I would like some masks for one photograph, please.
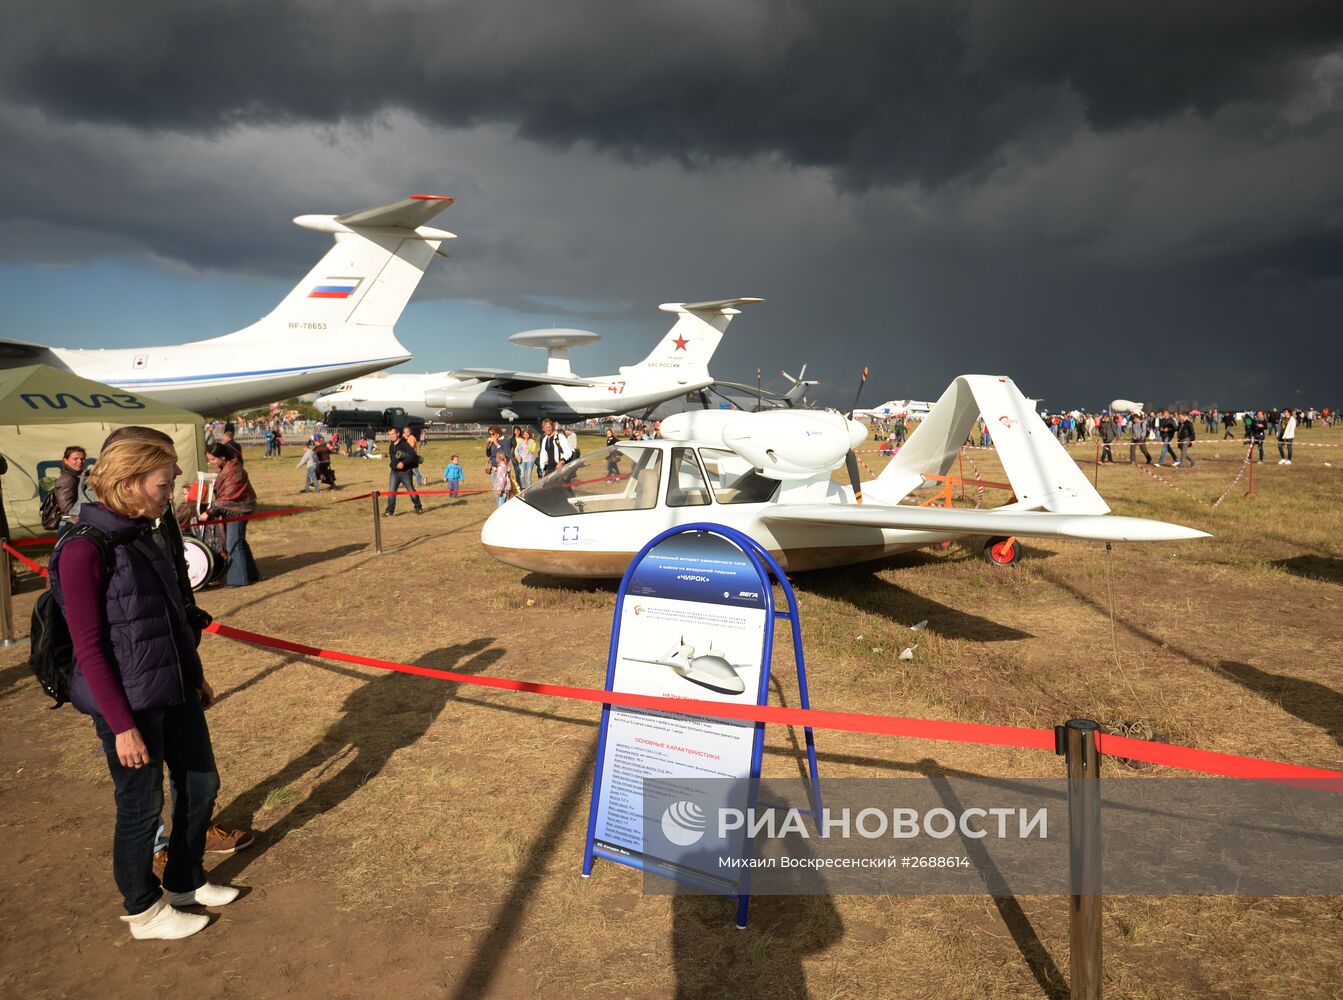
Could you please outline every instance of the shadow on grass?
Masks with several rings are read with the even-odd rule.
[[[584,792],[590,788],[596,757],[596,738],[572,773],[553,810],[538,830],[517,870],[518,874],[507,897],[496,907],[495,916],[488,931],[475,947],[471,962],[452,994],[453,1000],[466,1000],[487,995],[491,983],[505,957],[508,945],[516,935],[526,915],[527,905],[545,878],[551,860],[563,838],[563,833],[579,808],[589,801]]]
[[[367,543],[347,543],[324,551],[295,553],[291,555],[273,555],[257,559],[258,568],[264,578],[274,578],[330,560],[337,559],[368,548]]]
[[[0,669],[0,694],[4,694],[17,687],[27,678],[32,678],[33,675],[26,662]]]
[[[888,561],[808,572],[799,583],[804,590],[847,603],[857,609],[903,621],[929,620],[929,630],[943,637],[988,642],[1032,638],[1029,633],[945,605],[895,585],[877,575],[881,569],[897,565],[920,565],[906,556],[896,565]],[[985,572],[1000,571],[986,565]]]
[[[566,578],[534,572],[529,572],[520,579],[523,586],[551,590],[563,590],[584,593],[608,593],[613,595],[618,591],[620,579]]]
[[[980,840],[965,836],[963,831],[957,835],[964,850],[980,875],[1004,924],[1041,990],[1049,1000],[1066,1000],[1071,995],[1067,981],[1040,938],[1016,897],[1007,891],[1007,884],[1001,872]],[[964,813],[964,806],[935,760],[925,758],[919,762],[946,808],[958,817]]]
[[[1217,665],[1217,672],[1276,704],[1285,711],[1303,721],[1326,731],[1330,737],[1343,747],[1343,693],[1318,683],[1293,677],[1264,671],[1244,663],[1224,660]]]
[[[1303,555],[1290,558],[1271,561],[1271,565],[1303,578],[1343,584],[1343,559],[1327,556]]]
[[[735,897],[677,895],[672,898],[672,946],[677,1000],[696,1000],[725,997],[773,999],[810,997],[803,963],[805,958],[830,948],[843,937],[844,926],[830,896],[762,896],[751,899],[748,928],[743,932],[735,929],[737,902]]]
[[[1240,662],[1223,660],[1217,662],[1161,638],[1156,634],[1117,615],[1116,623],[1131,634],[1159,648],[1166,648],[1193,664],[1200,666],[1219,676],[1229,679],[1273,702],[1285,711],[1301,720],[1324,730],[1339,744],[1343,746],[1343,694],[1322,684],[1290,676],[1268,672]],[[1107,607],[1066,581],[1045,576],[1049,581],[1081,602],[1102,613],[1107,613]]]
[[[215,882],[231,882],[254,860],[317,816],[339,806],[369,781],[375,779],[396,751],[414,744],[427,731],[459,687],[457,683],[390,672],[373,677],[348,695],[340,716],[317,743],[276,772],[241,794],[220,813],[217,822],[224,827],[253,829],[257,815],[267,804],[268,799],[313,772],[321,773],[338,764],[333,774],[323,777],[306,797],[258,838],[257,846],[229,857],[210,872]],[[504,655],[502,648],[491,648],[493,638],[485,638],[436,650],[416,660],[416,665],[468,673],[482,672]]]

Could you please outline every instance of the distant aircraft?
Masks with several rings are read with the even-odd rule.
[[[856,409],[852,412],[854,417],[870,419],[887,419],[899,416],[921,419],[927,416],[934,403],[922,401],[905,399],[906,400],[891,400],[876,407],[865,409]]]
[[[600,340],[595,332],[568,329],[527,331],[508,338],[515,344],[548,350],[547,371],[529,372],[489,368],[449,371],[419,375],[397,374],[352,380],[315,400],[330,427],[348,422],[341,412],[377,412],[400,408],[412,420],[463,423],[552,419],[563,421],[637,412],[713,384],[708,365],[738,307],[764,300],[757,297],[702,302],[662,304],[660,309],[677,315],[672,328],[641,363],[621,367],[617,374],[588,377],[573,374],[567,351]]]
[[[778,408],[808,407],[807,390],[820,384],[819,380],[805,378],[808,364],[804,362],[797,378],[784,371],[779,373],[789,384],[787,391],[781,392],[747,384],[716,379],[710,386],[666,401],[648,410],[630,414],[644,420],[664,420],[675,414],[689,411],[715,409],[753,411]]]
[[[876,480],[844,486],[830,478],[867,434],[866,427],[834,411],[772,410],[755,413],[713,410],[684,413],[662,422],[662,440],[623,443],[588,454],[547,476],[494,511],[481,529],[482,544],[493,557],[520,568],[566,577],[619,577],[642,545],[666,528],[704,520],[743,530],[770,551],[788,572],[856,563],[951,540],[989,535],[982,552],[992,564],[1013,564],[1021,559],[1020,537],[1055,536],[1106,541],[1166,541],[1207,537],[1202,531],[1151,519],[1115,515],[1011,380],[1000,376],[964,375],[955,380]],[[905,504],[914,489],[947,479],[970,429],[983,414],[1015,496],[1007,506],[985,510]]]
[[[0,338],[0,368],[41,363],[154,399],[209,414],[221,414],[294,396],[409,360],[412,355],[397,341],[393,327],[443,240],[454,239],[454,234],[422,226],[453,202],[452,198],[434,195],[414,195],[403,200],[338,216],[306,215],[293,219],[298,226],[334,235],[334,245],[273,311],[247,328],[224,336],[170,346],[117,349],[66,349]]]

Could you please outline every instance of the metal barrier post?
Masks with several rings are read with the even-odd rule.
[[[1248,490],[1244,496],[1247,498],[1255,495],[1254,486],[1254,452],[1255,444],[1251,443],[1247,456],[1247,460],[1249,463],[1249,473]]]
[[[374,534],[375,554],[382,555],[382,543],[380,513],[380,499],[383,492],[379,490],[374,490],[371,496]]]
[[[1056,751],[1065,755],[1067,764],[1070,853],[1070,994],[1073,1000],[1100,1000],[1102,991],[1101,880],[1102,869],[1100,836],[1101,802],[1099,783],[1098,725],[1090,719],[1072,719],[1056,729]]]
[[[0,648],[16,645],[21,641],[15,634],[14,614],[12,604],[11,581],[11,557],[7,548],[0,547]],[[0,543],[8,544],[8,539],[0,539]]]

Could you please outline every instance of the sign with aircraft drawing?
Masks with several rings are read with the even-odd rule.
[[[743,550],[725,537],[705,532],[686,532],[668,537],[653,547],[628,573],[620,605],[615,653],[608,677],[608,690],[652,696],[762,704],[766,698],[768,670],[762,668],[769,622],[769,584]],[[598,767],[599,781],[592,846],[596,854],[682,880],[689,878],[723,892],[738,892],[737,884],[724,882],[720,875],[685,871],[683,864],[645,850],[645,779],[732,778],[731,786],[745,794],[759,769],[758,727],[753,723],[612,706],[607,713]],[[678,802],[682,818],[709,815],[725,802]]]

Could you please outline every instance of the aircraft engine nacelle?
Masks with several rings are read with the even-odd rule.
[[[844,463],[848,451],[867,438],[867,428],[835,411],[774,410],[754,413],[734,414],[724,425],[721,437],[727,446],[750,463],[765,477],[780,480],[803,480],[834,470]]]
[[[439,389],[426,391],[424,399],[427,408],[442,410],[468,410],[476,408],[501,409],[510,405],[513,401],[510,393],[478,384],[463,387],[447,386]]]

